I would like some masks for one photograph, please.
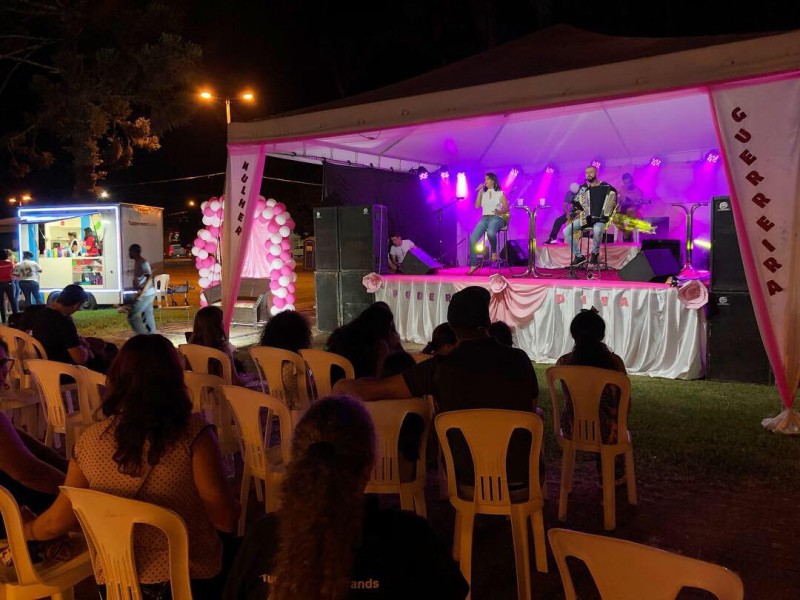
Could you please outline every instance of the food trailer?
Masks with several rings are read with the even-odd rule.
[[[42,270],[40,277],[40,289],[48,300],[53,292],[57,292],[67,285],[75,283],[84,287],[89,295],[85,308],[93,308],[99,305],[114,305],[123,303],[123,290],[132,286],[134,261],[128,258],[128,247],[135,243],[142,247],[142,255],[150,262],[154,275],[163,273],[163,208],[143,205],[119,203],[99,205],[68,205],[48,207],[27,207],[18,209],[18,230],[20,259],[22,252],[27,250],[33,253]]]

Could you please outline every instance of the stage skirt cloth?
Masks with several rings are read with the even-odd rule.
[[[600,280],[551,280],[545,283],[535,280],[514,280],[513,287],[518,290],[525,289],[529,297],[539,297],[529,314],[516,323],[509,323],[514,328],[516,343],[535,363],[554,363],[562,355],[572,350],[573,342],[569,333],[570,321],[581,308],[595,307],[606,322],[606,342],[610,349],[621,356],[630,374],[677,379],[695,379],[703,375],[702,352],[705,323],[697,309],[686,308],[678,299],[677,288],[656,284],[629,282],[607,282]],[[398,332],[403,340],[425,345],[430,340],[434,328],[446,320],[448,303],[452,294],[468,285],[480,285],[489,288],[489,283],[485,277],[453,277],[432,275],[428,276],[385,276],[382,287],[375,293],[375,299],[387,302],[393,311]],[[493,313],[497,307],[493,296]]]
[[[542,268],[565,268],[569,266],[570,258],[570,247],[566,244],[547,244],[536,245],[536,265]],[[612,243],[607,245],[607,254],[609,267],[616,270],[620,269],[633,259],[638,253],[640,248],[638,244],[620,243]],[[601,260],[604,252],[601,246],[600,253]]]

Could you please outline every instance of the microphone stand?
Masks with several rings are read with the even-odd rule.
[[[443,258],[448,254],[454,250],[457,249],[461,242],[457,243],[455,247],[443,253],[442,226],[443,211],[449,207],[459,202],[465,198],[458,197],[448,203],[440,207],[436,210],[438,217],[438,228],[439,250],[439,254],[437,261],[441,263]]]

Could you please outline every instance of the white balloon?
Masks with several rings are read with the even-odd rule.
[[[207,288],[209,287],[211,282],[206,278],[200,278],[198,282],[201,288]]]
[[[208,257],[209,255],[207,251],[203,249],[202,249],[198,252],[197,256],[202,259],[204,259]]]
[[[200,278],[208,278],[210,274],[208,268],[200,268],[198,272]]]
[[[278,297],[279,298],[284,298],[287,296],[288,292],[285,288],[278,288],[272,292],[274,296]]]
[[[282,240],[282,236],[278,233],[274,233],[276,234],[271,234],[270,239],[273,245],[274,244],[279,244]]]
[[[293,283],[297,281],[297,274],[296,272],[292,272],[290,276],[291,282]]]
[[[283,260],[279,258],[276,258],[271,261],[270,266],[271,270],[280,272],[280,270],[284,265],[284,264]]]
[[[290,236],[291,232],[290,228],[288,226],[284,225],[280,227],[279,231],[280,235],[284,238],[288,238]]]
[[[269,250],[269,253],[274,256],[277,257],[281,254],[282,250],[279,245],[272,245]]]
[[[200,251],[199,247],[193,246],[191,250],[191,254],[195,256],[198,256]]]
[[[222,209],[222,205],[219,200],[214,200],[210,202],[210,206],[211,210],[216,211],[220,210],[221,207]]]
[[[222,269],[221,265],[218,263],[217,263],[213,265],[213,271],[216,273],[220,273]]]
[[[294,305],[292,304],[286,304],[283,310],[286,311],[295,311],[296,309]]]
[[[206,207],[210,206],[209,205],[209,201],[203,201],[200,206],[201,210],[201,211],[205,211]]]
[[[289,218],[289,217],[288,213],[283,212],[285,213],[278,214],[275,218],[276,223],[281,226],[285,225]]]
[[[266,204],[268,207],[272,207],[276,206],[277,202],[275,199],[274,199],[271,198],[266,200]]]
[[[211,216],[211,221],[210,225],[216,227],[220,227],[222,222],[219,216],[214,216],[212,218]]]
[[[270,309],[270,314],[273,316],[277,315],[280,311],[276,306],[271,306]]]
[[[273,216],[273,211],[269,208],[265,208],[262,212],[262,217],[267,221],[271,220]]]
[[[286,287],[288,286],[290,282],[290,278],[287,276],[283,275],[279,277],[278,281],[281,286]]]
[[[207,216],[203,216],[202,219],[202,223],[207,226],[212,224],[211,223],[212,218]]]
[[[293,258],[286,263],[289,266],[293,269],[295,269],[297,264],[295,260]]]

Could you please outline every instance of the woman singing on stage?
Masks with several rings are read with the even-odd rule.
[[[507,199],[501,189],[496,174],[492,173],[486,173],[484,183],[475,188],[478,193],[475,202],[475,208],[482,208],[482,217],[476,225],[470,237],[470,266],[468,274],[474,273],[477,268],[477,252],[475,246],[487,231],[491,250],[491,262],[497,261],[497,232],[505,226],[509,208]]]

